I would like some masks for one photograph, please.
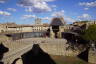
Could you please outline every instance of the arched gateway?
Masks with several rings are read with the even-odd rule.
[[[58,18],[60,17],[55,17],[57,18],[53,18],[50,24],[50,37],[55,38],[61,38],[61,31],[60,33],[61,30],[61,26],[62,28],[65,24],[64,19],[63,17]]]

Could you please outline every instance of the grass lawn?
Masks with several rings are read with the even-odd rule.
[[[92,63],[88,63],[76,57],[71,57],[59,56],[53,55],[51,56],[56,63],[57,64],[90,64]]]

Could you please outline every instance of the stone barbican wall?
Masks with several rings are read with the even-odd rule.
[[[92,51],[90,48],[89,54],[89,58],[88,59],[90,63],[92,63],[96,64],[96,51]]]
[[[38,43],[43,51],[45,51],[46,53],[48,53],[48,54],[52,54],[52,55],[63,55],[63,56],[77,56],[80,52],[77,51],[73,51],[71,49],[67,50],[67,48],[69,45],[65,43],[68,41],[64,39],[55,39],[55,38],[49,38],[49,39],[48,38],[42,41],[42,38],[40,43]],[[38,40],[37,40],[38,41]],[[43,41],[44,41],[44,42]],[[43,43],[42,43],[43,42]]]
[[[7,62],[3,63],[6,64],[8,64],[8,63],[10,60],[10,63],[9,64],[12,63],[12,61],[16,59],[17,58],[19,58],[16,56],[21,56],[23,54],[27,52],[31,49],[33,44],[39,44],[42,50],[49,54],[53,55],[57,55],[70,56],[76,56],[80,53],[77,51],[75,51],[75,52],[71,50],[66,50],[66,49],[68,46],[69,45],[65,43],[68,42],[64,39],[56,39],[52,38],[54,39],[46,38],[40,38],[42,39],[38,38],[32,38],[28,39],[23,39],[19,41],[13,42],[12,43],[10,42],[11,43],[6,42],[5,44],[9,49],[10,51],[7,53],[6,53],[4,57],[6,59],[4,61],[9,61]],[[92,55],[92,51],[88,52],[90,53],[89,56],[89,62],[94,63],[96,64],[95,59],[96,59],[96,55],[95,57],[93,53]],[[18,48],[19,47],[21,48]]]
[[[66,49],[68,45],[67,45],[63,43],[50,44],[46,43],[44,44],[40,44],[40,47],[47,53],[53,55],[57,55],[70,56],[76,56],[80,53],[78,51],[66,50]]]
[[[70,56],[76,56],[81,53],[77,51],[67,50],[66,49],[68,45],[63,43],[50,44],[46,43],[44,44],[40,44],[40,46],[43,50],[49,54],[53,55],[57,55]],[[95,64],[96,64],[96,52],[91,50],[91,48],[89,52],[88,62]]]

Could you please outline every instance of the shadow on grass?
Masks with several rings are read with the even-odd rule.
[[[0,46],[0,64],[3,64],[3,62],[1,61],[4,55],[4,53],[8,52],[10,50],[1,43]]]
[[[50,56],[42,50],[38,44],[34,44],[32,49],[28,52],[23,55],[22,56],[23,64],[56,64]]]
[[[77,57],[87,62],[88,62],[88,58],[89,48],[86,49],[86,50],[80,53]]]

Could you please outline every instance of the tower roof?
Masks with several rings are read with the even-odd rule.
[[[51,22],[50,26],[54,26],[52,25],[57,26],[63,26],[65,24],[64,19],[65,18],[60,17],[62,18],[53,18]]]

